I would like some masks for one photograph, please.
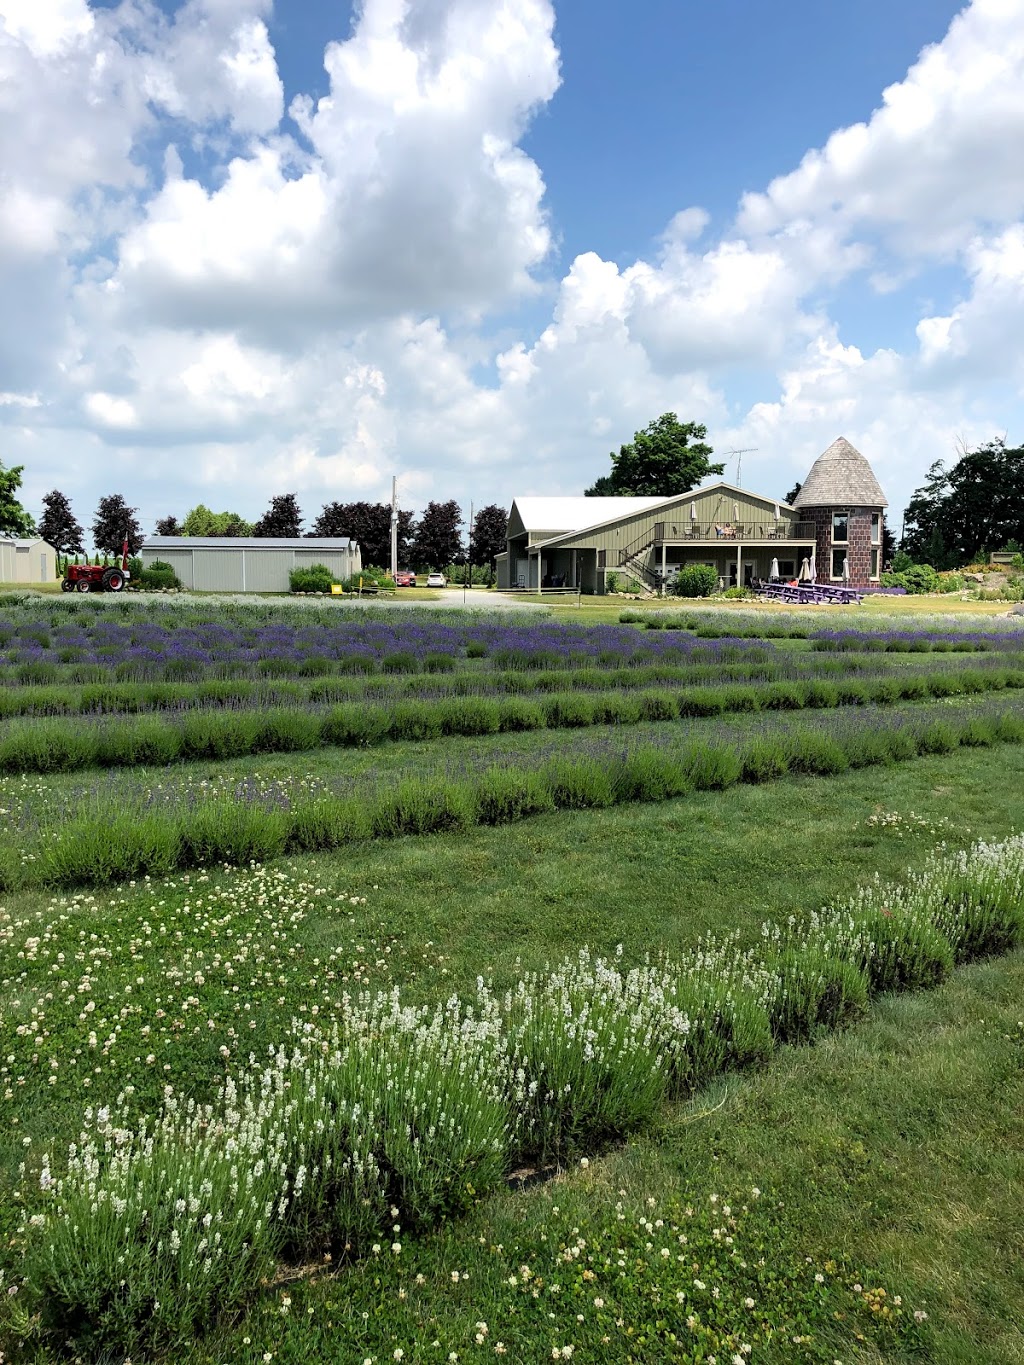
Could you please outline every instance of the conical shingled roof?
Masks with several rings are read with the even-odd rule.
[[[794,508],[859,506],[885,509],[888,503],[868,461],[849,441],[840,436],[815,461],[793,504]]]

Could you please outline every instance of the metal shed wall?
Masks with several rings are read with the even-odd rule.
[[[0,541],[0,581],[25,584],[48,583],[56,578],[56,551],[43,539],[14,541]]]
[[[279,546],[189,546],[186,540],[182,545],[142,551],[146,567],[156,559],[171,565],[184,588],[198,591],[221,592],[288,592],[290,587],[289,573],[294,568],[323,564],[339,579],[347,579],[359,571],[361,558],[358,548],[334,550],[314,547],[306,548]]]

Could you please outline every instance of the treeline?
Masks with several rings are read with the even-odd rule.
[[[388,565],[390,560],[392,510],[389,504],[362,501],[325,503],[307,531],[296,493],[273,496],[264,515],[252,524],[233,511],[215,512],[200,503],[179,520],[172,514],[155,522],[156,535],[188,537],[347,537],[359,543],[364,564]],[[505,550],[507,512],[497,504],[480,508],[467,529],[458,503],[430,501],[418,519],[408,510],[399,510],[397,532],[398,555],[401,565],[439,569],[468,562],[493,568],[496,556]],[[146,537],[134,508],[119,493],[101,498],[91,527],[92,545],[104,555],[119,555],[126,539],[130,555],[137,555]],[[85,530],[75,517],[68,496],[55,489],[43,499],[44,512],[35,530],[66,558],[86,552]]]

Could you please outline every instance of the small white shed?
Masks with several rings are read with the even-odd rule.
[[[0,539],[0,584],[47,584],[56,580],[58,551],[43,539],[35,537],[23,539]]]

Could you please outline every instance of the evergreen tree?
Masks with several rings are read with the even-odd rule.
[[[471,558],[474,563],[486,565],[494,572],[496,556],[506,551],[508,517],[505,509],[497,505],[488,505],[475,514],[473,523],[471,545]]]
[[[618,455],[611,452],[612,470],[610,475],[602,476],[585,492],[585,496],[668,496],[687,492],[710,474],[723,474],[724,464],[710,464],[713,448],[705,443],[706,426],[694,423],[680,423],[675,413],[669,411],[650,423],[644,430],[636,432],[632,443],[621,445]]]
[[[292,493],[273,497],[267,510],[262,517],[252,528],[253,537],[294,538],[300,537],[302,533],[302,514],[297,502],[297,495]]]
[[[0,461],[0,536],[15,538],[25,538],[36,534],[33,520],[18,501],[16,495],[21,486],[23,466],[15,466],[8,470]]]
[[[391,508],[389,504],[360,501],[351,503],[334,502],[324,505],[309,534],[313,536],[334,538],[347,537],[359,543],[363,564],[390,567]],[[413,513],[399,509],[397,543],[399,566],[407,563],[414,530]]]
[[[85,552],[84,530],[74,517],[69,500],[60,490],[54,490],[43,497],[43,514],[38,524],[38,534],[58,551],[59,555],[64,557]]]
[[[128,506],[122,495],[110,495],[100,500],[92,527],[93,544],[105,555],[120,556],[124,542],[127,538],[129,555],[137,555],[145,538],[140,525],[134,514],[139,510]]]
[[[450,564],[461,561],[463,553],[461,534],[462,517],[459,505],[454,499],[443,503],[432,501],[428,503],[417,525],[411,553],[416,567],[442,570]]]

